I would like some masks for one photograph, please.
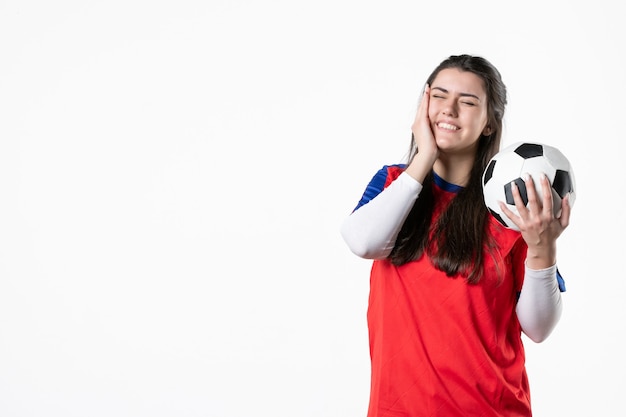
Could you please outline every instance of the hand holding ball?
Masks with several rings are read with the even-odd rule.
[[[483,191],[485,203],[492,215],[504,226],[514,230],[518,230],[514,223],[501,211],[498,201],[503,201],[511,211],[518,214],[513,197],[511,186],[512,181],[517,185],[524,204],[528,204],[527,193],[523,176],[528,173],[533,179],[540,200],[542,198],[541,175],[545,173],[551,185],[553,200],[554,215],[559,217],[563,198],[569,193],[569,202],[572,207],[575,199],[575,182],[573,170],[567,158],[556,148],[538,142],[517,142],[499,151],[489,162],[483,174]]]

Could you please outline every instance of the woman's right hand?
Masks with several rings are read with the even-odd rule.
[[[439,152],[431,126],[429,115],[430,86],[426,85],[422,99],[419,104],[415,119],[412,126],[413,141],[418,151],[409,164],[406,170],[408,174],[421,183],[422,183],[427,173],[431,170],[434,163],[438,156]]]

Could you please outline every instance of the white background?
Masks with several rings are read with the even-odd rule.
[[[614,1],[449,1],[445,2],[326,0],[30,1],[0,0],[0,416],[5,417],[188,416],[365,417],[369,390],[369,359],[365,317],[370,262],[352,256],[339,235],[340,222],[353,208],[370,178],[384,164],[400,162],[408,149],[411,124],[424,81],[433,68],[451,53],[482,54],[499,68],[510,93],[503,144],[526,139],[546,142],[563,150],[575,168],[578,191],[571,224],[559,242],[559,266],[567,282],[562,320],[552,336],[542,344],[525,343],[535,416],[623,416],[626,367],[624,253],[623,133],[625,88],[623,15]]]

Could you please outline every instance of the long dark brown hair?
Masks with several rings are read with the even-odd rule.
[[[481,181],[483,173],[491,157],[495,155],[500,147],[504,113],[507,102],[507,92],[498,70],[488,61],[482,57],[467,55],[453,55],[441,62],[425,82],[430,86],[441,70],[451,68],[474,73],[483,80],[487,98],[487,125],[490,129],[490,135],[483,135],[479,138],[475,161],[467,184],[457,194],[435,223],[431,224],[434,205],[433,183],[434,179],[432,171],[426,177],[419,197],[402,227],[389,258],[394,265],[401,265],[417,259],[426,253],[436,267],[451,277],[459,274],[467,278],[469,283],[478,283],[482,275],[483,247],[493,245],[486,236],[489,215],[485,206]],[[409,152],[409,162],[419,151],[412,136]]]

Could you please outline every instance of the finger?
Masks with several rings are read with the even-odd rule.
[[[569,193],[562,199],[561,216],[559,217],[559,221],[562,227],[565,228],[569,225],[571,212],[570,198],[570,194]]]
[[[504,202],[500,201],[498,201],[499,206],[502,211],[517,227],[517,228],[521,230],[523,225],[521,218],[511,210],[510,210]]]
[[[524,176],[524,180],[525,184],[528,203],[527,208],[532,212],[537,212],[541,211],[542,205],[540,200],[539,200],[533,177],[529,174],[527,172]],[[545,186],[543,188],[545,191]]]
[[[416,125],[420,122],[427,121],[428,117],[429,104],[430,96],[430,88],[428,84],[426,84],[423,94],[422,99],[419,104],[417,114],[416,112],[415,125]]]
[[[543,207],[543,211],[546,216],[554,217],[552,188],[549,180],[546,174],[544,172],[541,176],[542,193]]]
[[[522,197],[517,183],[514,180],[511,184],[511,190],[513,197],[515,206],[518,212],[519,216],[522,220],[526,220],[528,217],[528,209],[524,203],[524,199]]]

